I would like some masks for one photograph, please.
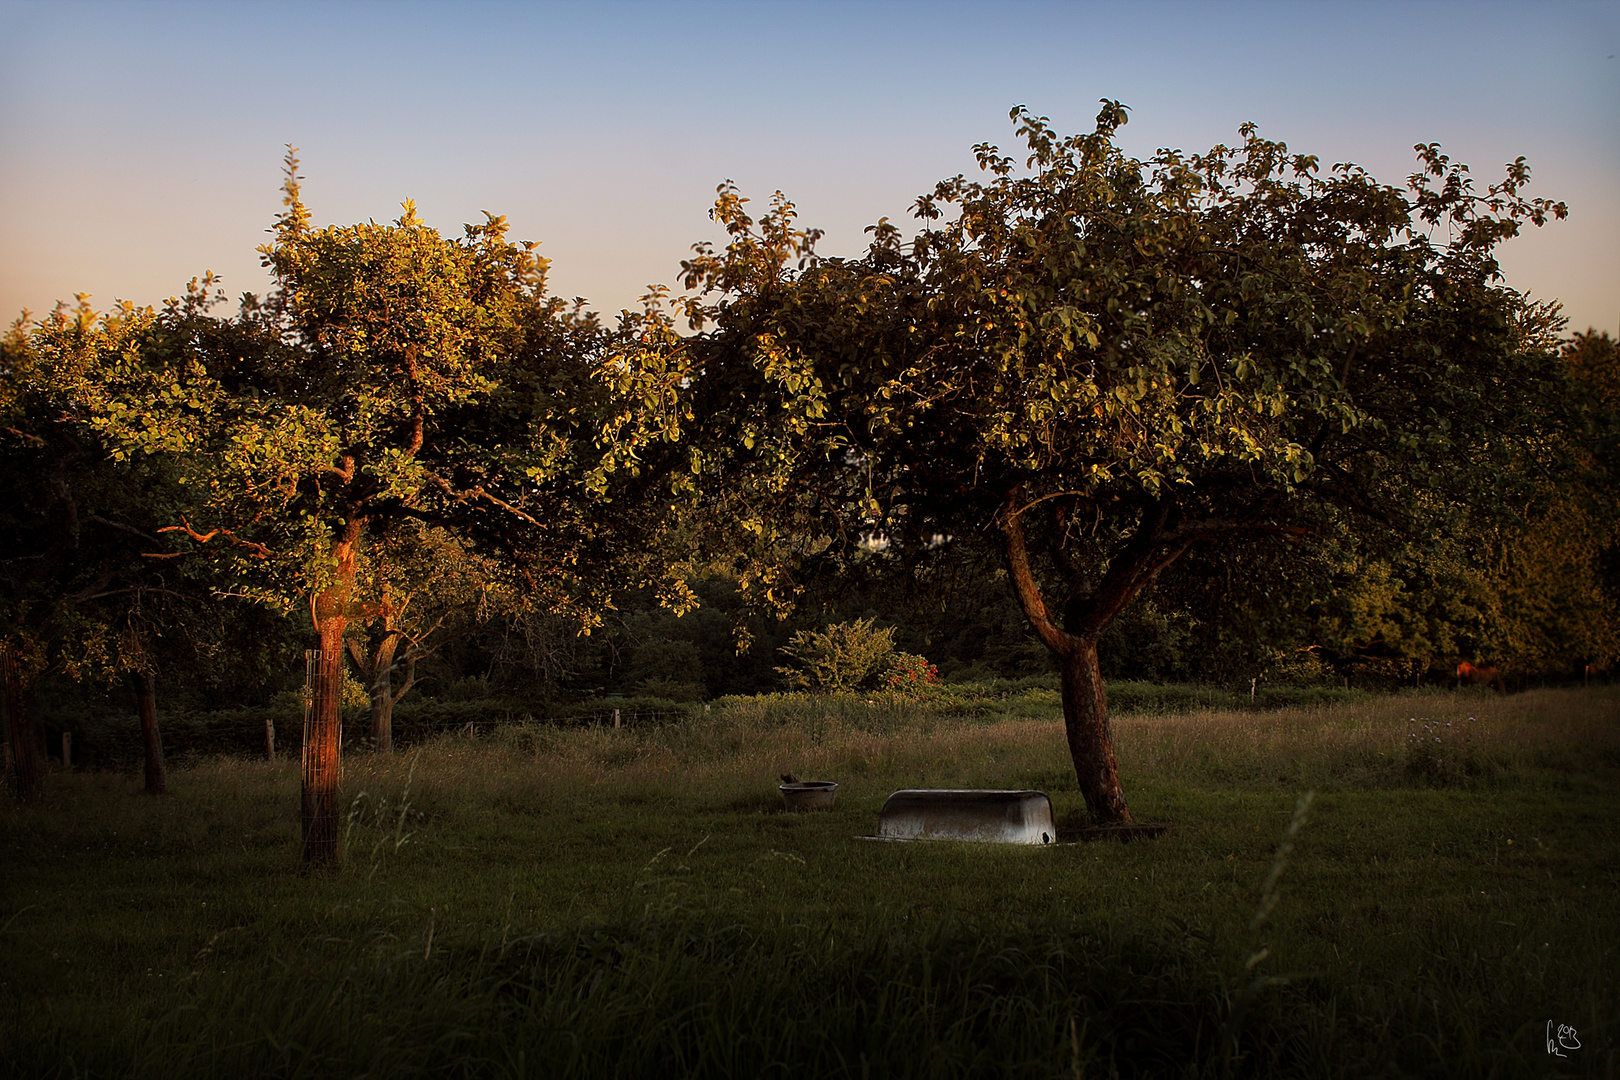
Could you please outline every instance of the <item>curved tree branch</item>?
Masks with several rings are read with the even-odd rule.
[[[1018,598],[1031,625],[1044,644],[1057,656],[1065,657],[1074,651],[1074,643],[1068,634],[1053,621],[1032,572],[1021,517],[1025,508],[1016,508],[1022,490],[1021,485],[1011,493],[1000,515],[1000,525],[1006,537],[1006,554],[1009,572]]]
[[[267,559],[271,557],[271,552],[265,545],[237,537],[233,531],[222,528],[217,528],[205,534],[195,530],[186,518],[182,515],[182,525],[164,527],[157,530],[158,533],[182,531],[199,544],[205,544],[217,536],[223,536],[229,543],[250,549],[259,559]],[[155,558],[168,558],[176,556],[169,554],[148,554],[144,557]]]

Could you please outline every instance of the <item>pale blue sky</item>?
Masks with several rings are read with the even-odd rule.
[[[938,178],[973,169],[972,143],[1013,144],[1007,109],[1024,102],[1068,131],[1087,129],[1105,95],[1133,107],[1122,141],[1135,154],[1233,141],[1243,120],[1325,161],[1355,160],[1389,183],[1411,172],[1413,143],[1436,140],[1489,183],[1515,155],[1527,155],[1536,173],[1532,193],[1567,200],[1572,218],[1510,243],[1502,255],[1510,284],[1564,302],[1574,328],[1620,329],[1620,3],[1357,2],[961,3],[890,2],[350,3],[0,2],[0,312],[8,318],[87,290],[99,307],[119,298],[155,303],[211,268],[233,294],[266,286],[254,249],[276,211],[283,143],[301,146],[306,199],[318,223],[392,218],[409,195],[427,221],[452,234],[486,208],[509,216],[516,237],[542,241],[556,291],[608,312],[633,303],[650,281],[672,284],[691,242],[719,236],[706,216],[716,184],[730,176],[760,202],[779,187],[800,205],[804,223],[826,229],[824,252],[858,254],[866,225],[885,215],[898,219]]]

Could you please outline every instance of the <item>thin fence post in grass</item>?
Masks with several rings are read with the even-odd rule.
[[[615,729],[619,729],[621,726],[621,717],[620,710],[616,708],[613,710],[612,717],[612,724]]]
[[[303,719],[301,749],[301,768],[307,771],[308,763],[311,716],[313,703],[313,685],[318,652],[314,650],[306,650],[306,679],[301,694],[303,709]]]
[[[267,713],[265,720],[265,743],[268,762],[274,763],[276,759],[274,716]],[[306,725],[307,723],[307,707],[306,709]]]

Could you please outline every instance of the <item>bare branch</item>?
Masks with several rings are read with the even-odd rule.
[[[1066,658],[1073,650],[1074,644],[1069,635],[1054,623],[1031,570],[1021,518],[1023,510],[1015,508],[1021,494],[1021,487],[1013,490],[1000,516],[1001,527],[1006,537],[1006,552],[1010,576],[1023,609],[1032,626],[1042,641],[1057,656]]]
[[[205,544],[217,536],[222,536],[233,545],[245,547],[254,552],[261,559],[271,558],[271,552],[265,545],[237,537],[231,530],[217,528],[205,534],[195,530],[182,514],[182,525],[164,527],[157,530],[158,533],[182,531],[199,544]],[[167,555],[148,555],[147,557],[163,558],[174,557]]]
[[[113,578],[113,573],[109,565],[104,561],[101,572],[94,583],[75,593],[69,595],[69,601],[76,604],[85,602],[97,595],[101,595]]]
[[[406,677],[398,692],[392,695],[391,705],[396,705],[414,685],[417,680],[415,668],[417,657],[414,653],[408,651],[406,659]]]
[[[100,592],[93,595],[77,597],[82,602],[128,595],[143,595],[150,594],[164,596],[177,600],[185,600],[192,599],[184,594],[165,589],[147,586],[138,586]]]
[[[43,447],[47,444],[44,439],[38,436],[25,432],[13,427],[8,426],[4,429],[10,433],[27,442],[39,447]]]
[[[1273,535],[1285,536],[1296,541],[1308,535],[1308,530],[1302,527],[1228,522],[1215,519],[1192,522],[1178,526],[1163,536],[1162,543],[1180,545],[1231,537],[1253,537]]]
[[[426,471],[425,475],[456,504],[462,505],[479,500],[488,502],[507,511],[522,520],[538,527],[542,527],[540,522],[527,513],[487,491],[482,485],[462,491],[457,491],[449,482],[431,471]]]

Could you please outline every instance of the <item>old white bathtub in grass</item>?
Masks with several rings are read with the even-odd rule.
[[[880,811],[877,835],[868,839],[893,840],[949,840],[1040,845],[1057,843],[1058,835],[1049,798],[1044,792],[1027,790],[965,789],[904,789],[891,794]]]

